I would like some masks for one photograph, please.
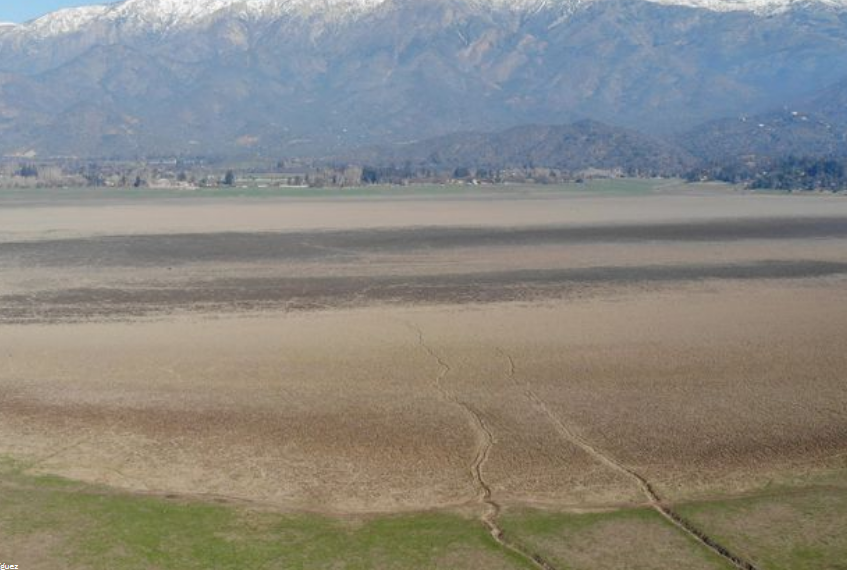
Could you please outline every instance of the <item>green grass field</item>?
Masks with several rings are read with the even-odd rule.
[[[233,504],[127,493],[50,476],[25,474],[22,465],[5,460],[0,463],[0,561],[31,570],[65,567],[90,570],[249,569],[405,570],[422,569],[518,570],[534,567],[524,559],[501,548],[472,514],[440,512],[362,517],[336,517],[307,514],[289,514]],[[575,514],[521,508],[505,510],[499,522],[510,539],[551,562],[557,570],[728,570],[730,566],[646,507]],[[756,497],[681,505],[676,509],[703,530],[765,570],[844,570],[847,566],[847,488],[830,486],[782,490]]]
[[[769,570],[847,570],[847,486],[832,485],[797,489],[781,489],[760,496],[690,504],[679,508],[681,513],[723,544],[757,562],[761,568]],[[846,479],[841,485],[847,485]]]
[[[681,533],[650,508],[636,508],[594,513],[573,514],[521,509],[502,518],[502,525],[508,534],[517,538],[531,550],[543,553],[558,569],[579,570],[619,569],[638,570],[668,570],[675,569],[698,570],[730,570],[731,566],[693,540]]]
[[[136,496],[52,477],[24,475],[8,461],[0,472],[0,560],[29,570],[66,567],[98,570],[161,569],[340,569],[359,570],[379,568],[396,570],[431,568],[523,569],[531,566],[500,548],[475,519],[447,513],[420,514],[348,519],[308,515],[285,515],[229,505],[211,504],[150,496]]]

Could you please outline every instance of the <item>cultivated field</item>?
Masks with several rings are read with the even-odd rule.
[[[260,568],[829,569],[843,568],[847,545],[847,199],[831,196],[753,195],[718,187],[624,181],[617,186],[467,190],[354,191],[344,196],[66,193],[32,195],[0,191],[0,560],[27,568]]]

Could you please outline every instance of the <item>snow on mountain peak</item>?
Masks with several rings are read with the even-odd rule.
[[[108,11],[110,7],[103,5],[93,5],[59,10],[48,14],[30,22],[16,27],[17,30],[24,30],[42,36],[52,36],[70,33],[93,21]]]
[[[315,13],[340,11],[346,13],[365,11],[385,2],[386,0],[159,0],[125,0],[112,4],[96,5],[65,9],[54,12],[20,26],[39,35],[58,35],[75,32],[95,20],[104,20],[130,26],[135,25],[158,31],[176,26],[187,25],[202,21],[224,11],[236,11],[239,15],[248,17],[279,16],[289,13]]]
[[[776,13],[788,10],[794,7],[800,7],[814,5],[835,8],[847,8],[847,0],[646,0],[654,3],[666,5],[675,5],[708,10],[718,12],[739,12],[743,11],[763,14],[770,13]]]
[[[0,25],[0,30],[13,33],[32,34],[42,37],[70,34],[84,29],[87,25],[100,21],[111,22],[125,27],[148,31],[163,31],[198,24],[226,11],[245,18],[280,17],[288,14],[311,15],[320,14],[328,18],[354,17],[373,10],[391,0],[124,0],[118,3],[62,9],[22,25]],[[792,7],[813,4],[847,9],[847,0],[644,0],[649,2],[666,5],[675,5],[721,12],[732,11],[747,11],[759,13],[772,13],[786,10]],[[578,6],[603,1],[599,0],[463,0],[479,7],[515,11],[536,11],[551,7],[566,8],[569,13]]]

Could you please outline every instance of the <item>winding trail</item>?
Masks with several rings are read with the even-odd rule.
[[[537,553],[533,553],[524,546],[506,536],[498,521],[502,508],[494,499],[492,490],[484,475],[484,467],[488,460],[495,442],[493,434],[480,413],[459,398],[444,386],[444,378],[453,371],[449,364],[427,343],[422,330],[411,322],[405,324],[417,334],[419,346],[439,365],[439,371],[434,381],[434,386],[444,400],[461,409],[468,417],[476,433],[477,447],[470,468],[471,475],[478,493],[478,502],[484,506],[484,511],[480,517],[480,520],[494,540],[503,548],[517,555],[542,570],[556,570],[556,568]]]
[[[538,411],[546,416],[563,438],[577,446],[610,469],[623,475],[636,483],[653,509],[677,528],[726,561],[739,570],[760,570],[755,565],[719,543],[689,521],[664,502],[649,480],[634,470],[617,461],[614,457],[600,450],[565,424],[546,404],[536,393],[528,382],[520,382],[517,378],[516,365],[513,357],[502,349],[498,349],[499,353],[509,361],[509,378],[515,385],[523,389],[525,396]]]

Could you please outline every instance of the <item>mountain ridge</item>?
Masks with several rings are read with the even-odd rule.
[[[140,157],[153,155],[330,156],[344,150],[465,131],[494,131],[525,124],[562,124],[589,119],[658,136],[670,136],[715,119],[762,113],[811,95],[844,79],[847,62],[847,12],[824,3],[791,3],[792,9],[763,17],[751,11],[716,11],[637,0],[555,1],[531,0],[521,9],[492,10],[487,0],[373,0],[375,8],[349,18],[291,15],[244,18],[242,12],[189,12],[203,25],[164,31],[115,14],[166,5],[148,0],[133,0],[93,10],[113,15],[79,33],[29,38],[26,25],[0,31],[0,154],[17,156]],[[287,6],[288,11],[301,4],[271,1],[234,4],[226,0],[225,6]]]
[[[778,159],[792,156],[847,157],[847,78],[820,91],[812,96],[795,101],[778,109],[755,115],[724,119],[708,122],[675,138],[677,142],[691,154],[704,160],[719,163],[741,160]]]
[[[432,168],[437,170],[463,168],[498,170],[513,168],[547,168],[575,172],[592,169],[615,170],[630,174],[657,175],[683,174],[697,163],[694,157],[669,143],[649,137],[632,130],[612,127],[596,121],[584,120],[565,125],[524,125],[493,132],[461,132],[389,148],[383,147],[362,151],[343,157],[356,163],[377,166],[400,165],[406,164],[414,168]]]
[[[208,0],[201,4],[194,0],[125,0],[115,3],[86,5],[58,10],[20,24],[8,24],[6,32],[13,31],[20,34],[32,34],[36,37],[47,37],[78,32],[84,26],[95,23],[101,18],[116,24],[147,26],[149,31],[163,31],[173,27],[199,25],[216,16],[236,15],[245,18],[278,17],[295,14],[305,16],[337,12],[347,16],[361,15],[390,3],[389,0],[322,0],[318,2],[311,0]],[[818,7],[847,11],[847,0],[642,0],[660,5],[685,7],[719,12],[746,11],[762,14],[770,14],[795,8]],[[573,12],[579,8],[605,0],[460,0],[467,4],[496,9],[527,12],[558,8],[564,13]]]

